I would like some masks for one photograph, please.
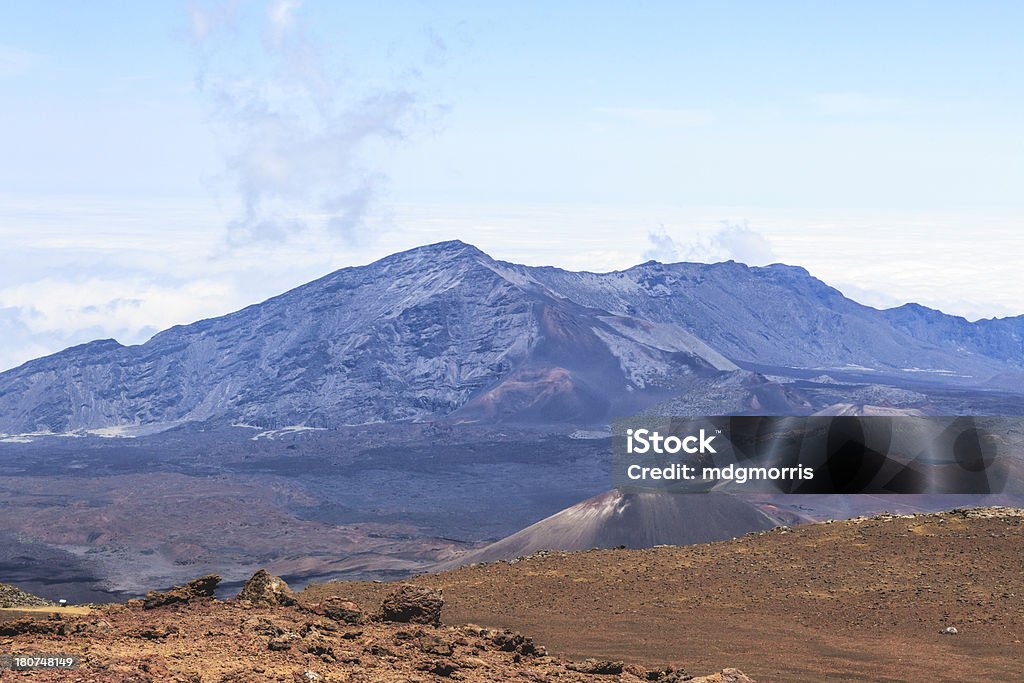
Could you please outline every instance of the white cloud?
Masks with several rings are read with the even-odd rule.
[[[648,233],[649,248],[642,253],[645,260],[653,260],[665,263],[671,263],[679,260],[680,250],[674,239],[664,232],[664,227],[662,226],[659,231]]]
[[[745,223],[729,223],[724,225],[722,229],[712,235],[709,241],[713,248],[730,259],[750,265],[764,265],[772,262],[776,259],[770,241],[763,235],[753,230]]]
[[[81,329],[101,329],[130,342],[138,342],[146,330],[158,330],[186,321],[192,321],[222,312],[220,302],[237,300],[237,295],[227,282],[212,280],[195,280],[180,284],[160,284],[148,278],[109,279],[94,277],[81,280],[64,280],[49,278],[20,284],[0,289],[0,307],[13,311],[30,334],[60,333]]]
[[[705,263],[733,260],[749,265],[765,265],[776,260],[770,241],[762,234],[753,230],[744,222],[723,222],[721,228],[712,233],[697,233],[685,241],[678,241],[666,233],[663,225],[659,231],[648,233],[649,248],[643,252],[643,259],[652,259],[664,262],[671,262],[680,260]]]

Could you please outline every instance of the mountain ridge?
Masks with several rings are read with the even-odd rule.
[[[879,310],[856,303],[798,266],[650,262],[610,273],[577,272],[498,261],[471,245],[454,239],[396,253],[366,265],[344,268],[238,311],[163,330],[141,345],[124,346],[113,340],[98,340],[31,361],[0,374],[0,431],[12,434],[232,418],[271,427],[295,424],[318,426],[442,418],[474,421],[517,420],[590,424],[668,397],[684,377],[725,372],[753,364],[786,368],[855,368],[982,385],[989,380],[1013,385],[1024,368],[1024,317],[972,322],[920,307]]]

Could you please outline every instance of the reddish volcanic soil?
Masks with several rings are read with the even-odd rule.
[[[601,681],[678,683],[690,678],[666,664],[697,673],[722,671],[701,681],[712,683],[860,681],[867,682],[1024,681],[1024,509],[989,508],[912,516],[887,516],[772,530],[729,541],[699,546],[536,554],[516,561],[491,563],[415,578],[424,589],[403,588],[401,594],[419,596],[430,608],[431,624],[395,623],[386,615],[404,613],[387,594],[397,590],[394,584],[342,582],[312,586],[280,606],[260,606],[251,601],[216,601],[210,576],[147,599],[148,610],[140,604],[66,608],[55,618],[49,605],[0,612],[0,656],[12,653],[75,654],[84,659],[76,672],[0,672],[0,680],[185,682],[244,681],[419,681]],[[280,583],[266,574],[251,595],[262,596]],[[6,594],[19,605],[33,604],[30,597],[7,587]],[[443,588],[443,609],[438,594],[425,588]]]
[[[445,589],[445,622],[513,628],[530,634],[554,652],[567,656],[612,658],[649,665],[676,663],[692,671],[711,671],[734,665],[762,683],[842,681],[1023,681],[1024,672],[1024,510],[993,508],[911,516],[890,516],[778,529],[719,543],[685,547],[540,554],[511,563],[496,562],[418,578],[413,582]],[[388,585],[349,583],[344,592],[366,602],[375,601]],[[310,586],[304,593],[309,599],[339,590],[337,585]],[[941,633],[949,626],[958,629],[955,635]]]
[[[520,634],[478,627],[367,621],[368,615],[348,619],[359,611],[349,602],[333,614],[320,605],[256,606],[235,600],[223,602],[203,598],[147,610],[140,606],[107,605],[83,615],[80,608],[70,608],[48,617],[40,611],[0,612],[0,653],[81,657],[79,669],[20,672],[0,670],[0,681],[93,681],[103,683],[251,683],[271,681],[294,683],[425,683],[447,680],[487,683],[502,681],[586,683],[658,681],[672,683],[691,680],[689,675],[672,667],[650,670],[616,661],[598,660],[571,661],[549,655],[531,639]],[[691,683],[756,683],[736,670],[729,670],[693,679]]]

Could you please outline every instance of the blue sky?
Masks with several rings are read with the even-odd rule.
[[[1024,5],[1014,2],[936,2],[356,3],[227,1],[223,2],[11,2],[0,4],[0,240],[0,368],[98,336],[135,344],[162,327],[232,310],[334,269],[425,242],[461,237],[500,258],[597,270],[624,267],[648,258],[796,263],[863,302],[883,307],[911,300],[973,318],[1024,313],[1020,306],[1024,176],[1024,49],[1019,35]]]

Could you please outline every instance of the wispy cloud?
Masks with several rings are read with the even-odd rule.
[[[294,28],[296,20],[296,13],[300,5],[299,0],[276,0],[269,6],[268,15],[272,38],[275,44],[280,45],[287,39],[288,35]]]
[[[383,87],[365,87],[351,73],[343,80],[328,71],[318,45],[308,36],[302,21],[302,6],[298,0],[276,0],[266,5],[262,22],[264,37],[261,58],[270,61],[272,71],[264,77],[252,70],[244,77],[234,77],[209,58],[211,41],[234,38],[213,35],[215,16],[208,10],[191,8],[191,26],[203,58],[198,84],[211,109],[212,119],[225,141],[225,174],[221,180],[234,188],[239,199],[239,214],[228,224],[227,244],[232,247],[257,242],[286,240],[315,227],[348,241],[358,238],[368,211],[385,191],[389,175],[372,158],[367,149],[377,144],[406,140],[422,116],[425,106],[409,83]],[[221,10],[219,17],[231,15]],[[309,224],[313,215],[317,225]],[[354,66],[345,71],[358,72]]]

